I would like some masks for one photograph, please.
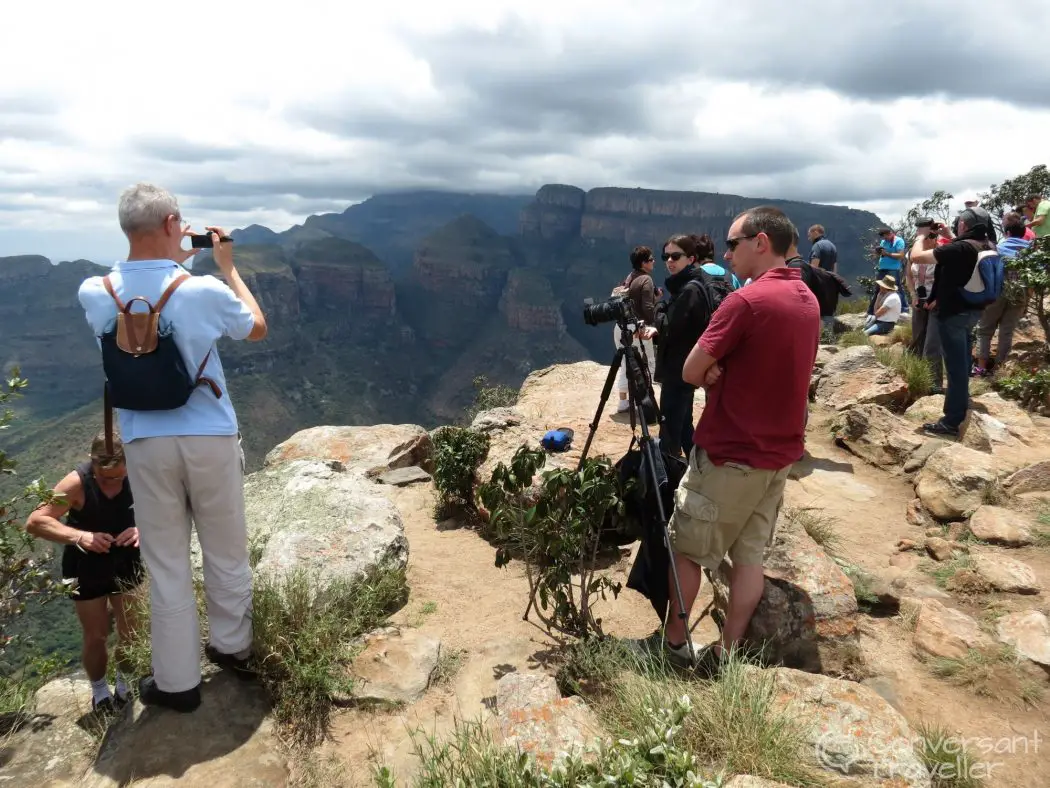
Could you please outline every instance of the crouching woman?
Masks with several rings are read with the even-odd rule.
[[[93,711],[105,713],[128,701],[126,649],[133,632],[131,592],[141,584],[145,576],[139,548],[139,534],[135,525],[132,496],[127,478],[124,450],[120,438],[113,436],[112,452],[107,452],[104,434],[92,442],[89,461],[80,464],[54,487],[55,500],[36,509],[27,520],[26,529],[33,536],[63,545],[62,572],[64,578],[77,580],[77,586],[71,593],[83,634],[82,662],[91,684]],[[117,628],[115,700],[107,681],[108,652],[107,647],[111,613]]]

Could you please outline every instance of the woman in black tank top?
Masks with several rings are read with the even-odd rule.
[[[133,629],[128,593],[140,586],[145,574],[140,554],[138,530],[135,525],[132,496],[127,477],[122,442],[114,436],[112,451],[107,454],[104,435],[93,440],[90,460],[77,466],[53,490],[61,498],[34,511],[25,525],[30,534],[65,546],[62,555],[62,573],[64,578],[76,580],[76,586],[71,592],[83,633],[83,665],[92,684],[93,709],[110,710],[114,702],[105,678],[108,661],[107,642],[112,614],[118,630],[117,661],[117,701],[127,700],[127,683],[122,672],[124,648]]]

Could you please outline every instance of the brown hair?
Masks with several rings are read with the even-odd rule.
[[[654,257],[650,248],[646,246],[636,246],[629,257],[633,268],[637,270],[641,270],[642,265]]]
[[[737,219],[743,218],[742,231],[747,235],[752,236],[762,233],[768,237],[772,251],[778,256],[785,256],[797,234],[797,230],[784,212],[774,206],[759,206],[748,210],[738,215]]]
[[[112,453],[107,452],[105,432],[98,434],[92,441],[90,452],[90,458],[93,464],[104,469],[110,469],[125,464],[126,460],[122,440],[115,432],[112,438]]]
[[[663,245],[663,250],[668,245],[674,245],[678,247],[685,253],[686,257],[692,257],[698,262],[708,259],[713,259],[714,249],[714,243],[708,235],[684,234],[680,234],[670,237]]]
[[[1016,212],[1009,212],[1003,217],[1002,224],[1004,234],[1008,236],[1021,238],[1024,236],[1026,228],[1024,219],[1020,213]]]

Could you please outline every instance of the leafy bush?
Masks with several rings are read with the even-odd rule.
[[[439,508],[446,510],[457,505],[471,509],[474,505],[473,491],[476,471],[487,456],[490,440],[488,435],[466,427],[444,426],[436,431],[433,438],[435,457],[434,483],[440,498]]]
[[[491,514],[490,527],[497,545],[496,566],[506,566],[514,555],[521,555],[525,563],[530,595],[526,616],[535,604],[537,614],[549,631],[575,637],[602,636],[601,621],[593,616],[592,604],[599,598],[606,599],[607,592],[617,596],[622,586],[596,571],[596,561],[601,544],[602,526],[608,511],[623,512],[622,495],[617,472],[607,460],[588,458],[579,470],[553,469],[544,473],[537,493],[530,489],[534,475],[545,462],[544,452],[521,446],[515,454],[509,468],[502,462],[494,469],[491,479],[479,489],[479,497]]]
[[[1028,308],[1033,308],[1043,332],[1043,349],[1044,361],[1050,361],[1050,315],[1045,306],[1045,298],[1050,292],[1050,243],[1045,238],[1035,240],[1029,248],[1021,251],[1016,258],[1003,260],[1008,274],[1006,294],[1019,304],[1027,292],[1032,293]]]
[[[1050,369],[1039,369],[1031,371],[1020,370],[1012,374],[999,377],[993,379],[993,386],[1004,396],[1018,400],[1022,407],[1032,410],[1050,404]]]
[[[550,768],[539,765],[533,756],[497,747],[481,724],[459,722],[450,740],[440,744],[433,736],[414,736],[415,751],[422,767],[411,784],[419,788],[445,788],[449,786],[499,786],[503,788],[603,788],[607,786],[680,786],[684,788],[717,788],[720,782],[705,777],[695,755],[680,745],[685,723],[694,709],[689,695],[682,695],[659,707],[647,707],[636,710],[641,723],[628,738],[603,742],[591,751],[595,757],[585,760],[584,753],[572,753]],[[393,788],[396,784],[394,775],[387,766],[374,769],[375,786]]]
[[[869,303],[869,299],[861,297],[850,299],[840,299],[835,310],[837,315],[854,314],[862,314],[866,312]]]

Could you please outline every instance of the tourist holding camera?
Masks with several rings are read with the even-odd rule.
[[[634,316],[646,325],[652,326],[655,318],[656,297],[652,274],[655,262],[652,251],[647,247],[638,245],[630,255],[632,271],[613,291],[612,296],[625,296],[630,298]],[[627,362],[620,365],[617,381],[617,389],[619,393],[618,414],[629,410],[627,372]],[[642,337],[639,333],[635,333],[633,339],[635,346],[644,351],[650,378],[653,378],[655,370],[655,354],[652,339]],[[618,324],[613,324],[614,346],[620,348],[620,329]],[[628,324],[629,328],[634,332],[639,327],[635,324]]]
[[[174,345],[187,371],[197,371],[192,388],[182,406],[138,408],[116,404],[140,536],[141,552],[150,575],[152,675],[139,680],[141,702],[188,713],[199,707],[201,677],[199,628],[190,555],[191,530],[196,530],[201,550],[210,635],[205,652],[211,661],[246,678],[252,642],[251,589],[243,488],[244,461],[237,420],[216,345],[220,338],[255,341],[265,338],[268,329],[262,311],[234,266],[232,242],[219,227],[209,227],[207,236],[193,236],[191,250],[182,248],[183,239],[192,234],[172,193],[151,184],[136,184],[120,195],[119,223],[129,242],[129,255],[106,276],[93,276],[82,283],[78,297],[100,346],[133,356],[113,339],[135,298],[161,305],[160,321],[173,327]],[[157,387],[129,373],[119,378],[106,373],[110,396],[145,400]],[[211,247],[221,277],[189,275],[183,265],[202,244]],[[129,364],[111,350],[103,362]],[[171,393],[164,389],[159,395],[171,399]]]
[[[701,262],[713,256],[713,243],[710,249],[704,248],[697,237],[688,235],[675,235],[664,244],[662,257],[670,274],[665,281],[665,287],[670,296],[669,301],[660,304],[656,311],[655,326],[643,330],[643,336],[650,339],[658,335],[657,355],[654,378],[661,384],[660,409],[663,422],[660,432],[661,448],[672,456],[688,456],[693,447],[692,438],[694,432],[693,405],[696,386],[683,381],[682,370],[686,359],[710,320],[712,311],[706,288],[706,276],[701,267]]]
[[[933,286],[936,262],[915,262],[916,254],[950,243],[953,237],[950,228],[945,224],[928,217],[920,217],[915,224],[917,235],[910,252],[905,274],[905,282],[913,301],[912,318],[912,340],[909,346],[910,352],[928,360],[932,367],[935,393],[941,393],[943,381],[943,366],[939,334],[936,324],[936,313],[931,307],[929,296]]]

